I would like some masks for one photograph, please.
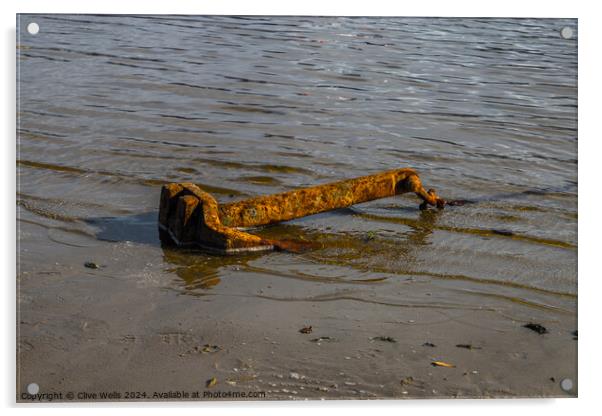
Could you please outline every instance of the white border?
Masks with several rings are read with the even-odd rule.
[[[401,2],[397,1],[307,0],[293,3],[284,1],[250,0],[201,2],[196,1],[106,0],[94,2],[51,0],[0,1],[3,41],[1,45],[3,98],[2,124],[2,173],[4,196],[0,216],[3,234],[1,256],[4,305],[2,356],[4,370],[0,382],[1,404],[11,412],[15,410],[15,237],[15,31],[16,13],[152,13],[175,14],[256,14],[319,15],[479,16],[540,17],[579,17],[579,311],[579,399],[453,400],[307,402],[297,403],[270,402],[196,403],[150,403],[75,405],[26,405],[18,407],[39,408],[51,414],[79,411],[75,406],[86,407],[86,412],[97,413],[105,411],[131,413],[130,407],[142,407],[145,413],[164,413],[166,407],[178,407],[177,412],[196,413],[206,411],[215,414],[246,409],[244,414],[301,414],[344,411],[359,414],[367,412],[422,412],[429,410],[447,415],[489,414],[494,415],[525,410],[550,415],[578,414],[596,406],[602,377],[600,352],[602,328],[599,323],[600,312],[598,298],[602,293],[600,282],[602,277],[595,258],[599,254],[600,212],[601,203],[598,191],[600,143],[599,130],[601,92],[599,78],[602,73],[600,65],[601,16],[594,6],[595,2],[503,0],[494,2],[453,0]]]

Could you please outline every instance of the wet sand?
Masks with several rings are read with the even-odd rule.
[[[19,315],[18,396],[31,381],[40,384],[40,393],[86,393],[119,392],[123,400],[128,392],[144,392],[148,401],[156,393],[170,394],[199,391],[200,399],[215,400],[205,394],[262,392],[262,400],[474,397],[566,397],[576,395],[576,366],[577,342],[571,333],[576,327],[574,298],[566,298],[561,305],[549,306],[549,295],[541,294],[539,306],[509,301],[513,289],[498,290],[485,306],[459,304],[457,293],[467,294],[461,283],[451,281],[437,287],[413,278],[399,284],[399,293],[391,293],[388,285],[372,284],[369,295],[358,295],[351,284],[346,290],[325,290],[323,283],[264,274],[246,270],[245,261],[236,260],[220,269],[217,285],[209,279],[203,283],[207,289],[195,295],[168,287],[171,269],[160,275],[145,272],[170,256],[169,251],[130,242],[100,242],[92,247],[67,247],[43,238],[37,225],[21,225],[23,256],[38,256],[38,265],[25,264],[20,273]],[[521,326],[531,321],[544,325],[550,332],[542,335]],[[559,386],[564,377],[575,381],[575,389],[567,394]],[[285,253],[270,253],[273,262],[287,261]],[[433,367],[433,360],[454,364],[455,368]],[[42,268],[40,259],[52,253],[53,262]],[[83,264],[94,260],[101,268],[89,269]],[[205,383],[215,376],[217,383],[208,389]],[[298,332],[311,325],[311,334]],[[455,346],[468,343],[472,349]]]

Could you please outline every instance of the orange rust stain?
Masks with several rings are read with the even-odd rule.
[[[430,204],[442,209],[446,201],[439,199],[434,190],[425,191],[416,172],[411,169],[398,169],[381,173],[268,196],[261,196],[237,202],[219,205],[211,195],[192,183],[172,184],[164,185],[161,196],[159,219],[160,227],[179,245],[195,244],[230,251],[258,248],[298,251],[306,248],[306,243],[268,240],[236,229],[231,227],[248,227],[265,225],[337,209],[372,200],[409,192],[414,192],[422,199],[421,210]]]

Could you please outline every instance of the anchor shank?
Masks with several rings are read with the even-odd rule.
[[[167,244],[174,243],[179,246],[199,246],[228,253],[274,249],[297,250],[301,248],[301,243],[270,240],[242,231],[238,228],[260,226],[280,222],[341,208],[376,199],[388,197],[408,192],[415,192],[423,201],[421,208],[425,208],[429,204],[442,208],[445,202],[437,196],[434,190],[425,191],[416,172],[411,169],[398,169],[377,174],[266,196],[261,196],[237,202],[220,205],[211,195],[192,183],[174,183],[164,185],[162,189],[159,216],[159,225],[161,240]]]
[[[355,204],[392,196],[406,192],[415,192],[426,201],[434,206],[436,203],[432,196],[423,189],[416,173],[411,169],[399,169],[381,173],[277,194],[257,197],[233,203],[219,205],[219,216],[222,224],[232,227],[246,227],[261,226],[311,215],[335,209],[345,208]]]

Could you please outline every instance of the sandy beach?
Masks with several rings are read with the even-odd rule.
[[[249,259],[228,258],[218,277],[194,284],[216,285],[208,292],[194,296],[183,284],[182,291],[167,287],[172,274],[147,274],[144,270],[166,259],[164,250],[131,243],[99,243],[86,248],[58,247],[50,240],[29,240],[28,236],[40,236],[39,226],[22,225],[22,249],[38,258],[48,255],[52,245],[54,262],[45,267],[24,268],[20,274],[19,319],[18,392],[25,392],[28,383],[38,382],[43,392],[96,394],[118,392],[123,400],[129,391],[147,395],[139,399],[179,399],[168,395],[172,392],[199,392],[201,400],[214,400],[211,394],[252,394],[246,400],[261,400],[404,398],[474,397],[566,397],[577,394],[560,389],[561,379],[576,380],[577,342],[572,334],[576,327],[575,299],[538,294],[539,304],[514,298],[513,289],[494,287],[487,303],[459,304],[453,301],[462,292],[470,303],[470,288],[460,281],[434,282],[428,279],[401,281],[395,294],[377,281],[359,295],[353,284],[343,290],[334,290],[310,277],[267,276]],[[521,326],[532,321],[542,324],[550,332],[542,335]],[[286,262],[289,254],[270,253],[268,262]],[[86,268],[83,263],[93,260],[102,267],[96,270]],[[455,365],[451,368],[432,366],[436,360]],[[207,389],[207,382],[215,376],[217,384]],[[310,326],[311,333],[300,333],[301,328]],[[166,262],[176,270],[184,265]]]

